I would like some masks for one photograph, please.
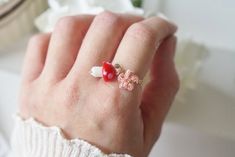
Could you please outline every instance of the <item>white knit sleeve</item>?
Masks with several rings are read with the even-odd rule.
[[[12,135],[12,151],[15,157],[132,157],[125,154],[104,154],[101,150],[85,141],[80,139],[76,139],[70,140],[65,139],[61,131],[58,127],[46,127],[36,121],[32,118],[27,120],[23,120],[19,117],[16,117],[15,128]]]

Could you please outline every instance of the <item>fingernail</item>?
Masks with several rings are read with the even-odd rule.
[[[168,17],[164,14],[160,12],[156,15],[159,17],[167,21],[170,21]]]
[[[172,24],[175,28],[177,31],[177,25],[172,21],[164,14],[160,12],[156,15],[159,17],[167,21]]]

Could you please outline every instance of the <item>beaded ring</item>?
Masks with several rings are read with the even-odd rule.
[[[112,65],[111,63],[107,62],[103,62],[103,63],[102,67],[97,66],[93,66],[91,69],[90,74],[94,77],[101,77],[107,82],[112,81],[116,79],[119,83],[119,88],[131,91],[134,89],[135,85],[142,84],[142,79],[141,81],[137,75],[136,75],[130,70],[129,69],[125,71],[119,64]]]

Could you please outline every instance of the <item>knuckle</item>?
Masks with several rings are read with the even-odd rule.
[[[131,26],[130,27],[127,32],[128,34],[129,35],[130,35],[137,39],[137,40],[141,40],[149,42],[157,40],[156,39],[156,37],[154,31],[148,26],[142,23],[136,23]]]
[[[160,17],[156,17],[156,21],[160,24],[167,25],[168,23],[168,21]]]
[[[65,16],[67,17],[63,17],[59,19],[56,25],[56,29],[61,30],[59,31],[64,30],[69,28],[70,29],[76,28],[77,22],[76,17],[72,16]]]
[[[159,30],[160,30],[165,33],[167,34],[168,33],[172,32],[172,28],[173,30],[175,26],[174,26],[170,23],[168,23],[170,22],[162,18],[158,17],[156,17],[156,23],[159,28]]]
[[[100,23],[110,24],[115,25],[119,25],[121,24],[121,20],[120,16],[117,15],[117,14],[107,11],[105,11],[101,13],[96,16],[95,21],[95,22]]]

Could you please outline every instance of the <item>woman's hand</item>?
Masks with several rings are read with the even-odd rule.
[[[138,157],[147,156],[156,140],[158,139],[163,121],[178,89],[179,83],[175,69],[173,60],[175,51],[176,39],[173,35],[177,28],[169,22],[158,17],[154,17],[145,19],[131,15],[115,14],[108,12],[104,12],[95,17],[87,15],[62,18],[57,24],[52,34],[41,34],[37,35],[30,40],[24,64],[22,86],[20,96],[20,113],[23,118],[33,117],[40,122],[48,126],[56,126],[60,127],[68,138],[81,138],[95,145],[105,152],[126,153]],[[135,89],[131,92],[118,88],[118,81],[108,82],[93,77],[88,73],[93,66],[101,65],[103,61],[108,61],[114,63],[119,63],[125,69],[129,69],[133,71],[142,79],[150,68],[151,77],[146,86],[142,89],[140,85],[136,85]]]

